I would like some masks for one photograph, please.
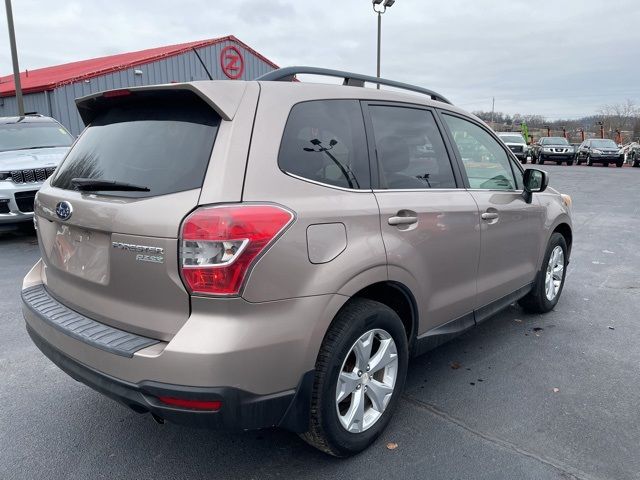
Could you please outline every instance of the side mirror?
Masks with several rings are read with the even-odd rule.
[[[525,200],[527,203],[531,203],[532,197],[532,193],[536,193],[543,192],[547,188],[549,180],[548,174],[541,170],[530,168],[532,169],[526,169],[523,176],[524,192]]]

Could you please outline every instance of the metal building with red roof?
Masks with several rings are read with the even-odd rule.
[[[26,112],[35,112],[54,117],[76,135],[84,128],[75,106],[75,98],[104,90],[135,86],[209,79],[209,75],[214,79],[236,79],[251,80],[278,66],[233,36],[191,42],[113,55],[21,72],[20,76]],[[0,117],[17,115],[13,75],[0,76]]]

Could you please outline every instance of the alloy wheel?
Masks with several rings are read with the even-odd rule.
[[[339,420],[344,429],[352,433],[360,433],[370,428],[381,418],[389,403],[393,394],[398,374],[398,355],[397,348],[392,336],[383,329],[373,329],[363,334],[352,346],[346,356],[339,374],[336,391],[336,408]]]
[[[556,298],[561,287],[564,275],[564,252],[561,246],[557,245],[553,250],[550,256],[546,271],[545,280],[545,293],[547,300],[552,301]]]

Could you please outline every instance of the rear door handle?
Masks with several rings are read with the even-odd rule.
[[[481,218],[484,220],[494,220],[498,218],[499,218],[499,214],[495,212],[486,212],[481,214]]]
[[[388,224],[393,226],[404,225],[409,225],[417,223],[419,217],[415,216],[393,216],[388,219]]]

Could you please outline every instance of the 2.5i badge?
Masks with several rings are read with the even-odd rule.
[[[137,254],[136,257],[136,261],[148,262],[157,263],[164,263],[164,256],[160,255],[155,255]]]

